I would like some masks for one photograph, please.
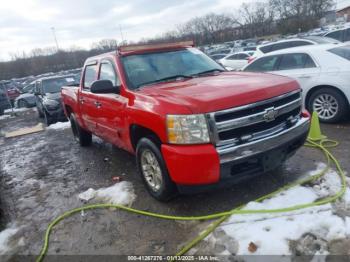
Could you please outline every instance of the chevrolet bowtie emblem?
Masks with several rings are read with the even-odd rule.
[[[275,120],[275,118],[276,118],[278,114],[278,110],[277,110],[273,107],[271,108],[269,108],[265,110],[263,117],[265,121],[265,122],[269,122]]]

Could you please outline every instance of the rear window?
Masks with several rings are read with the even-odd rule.
[[[338,47],[328,50],[330,52],[341,57],[346,59],[350,61],[350,46],[341,46],[343,47]]]
[[[296,69],[309,68],[316,67],[315,63],[313,61],[309,55],[301,53],[297,53],[293,54],[287,54],[283,55],[281,61],[279,65],[279,70],[291,70]]]

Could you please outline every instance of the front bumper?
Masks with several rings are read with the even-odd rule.
[[[210,144],[204,145],[191,145],[187,146],[173,145],[162,145],[162,153],[166,163],[171,178],[178,186],[181,191],[186,191],[186,188],[195,186],[205,188],[209,185],[228,185],[273,169],[280,165],[300,147],[304,144],[308,133],[310,121],[308,117],[302,117],[295,125],[279,133],[248,143],[223,149],[219,149]]]
[[[46,108],[46,110],[52,118],[59,120],[65,120],[67,119],[62,107],[60,107],[56,109],[50,109]]]

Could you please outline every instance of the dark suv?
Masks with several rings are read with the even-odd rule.
[[[61,76],[49,77],[38,79],[35,83],[34,93],[36,97],[36,104],[39,116],[40,117],[45,119],[45,122],[48,126],[58,121],[65,121],[66,119],[61,104],[61,87],[64,86],[74,85],[77,81],[74,75],[70,75],[66,76]]]

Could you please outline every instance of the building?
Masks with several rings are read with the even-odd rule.
[[[349,22],[350,22],[350,5],[347,5],[347,6],[339,8],[338,10],[337,8],[336,14],[338,19],[344,19],[344,21]]]

